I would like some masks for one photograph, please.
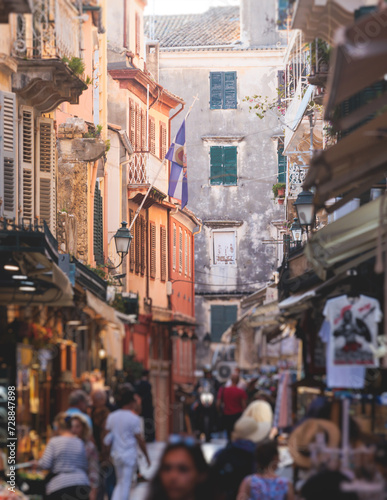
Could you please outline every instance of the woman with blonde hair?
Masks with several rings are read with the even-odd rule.
[[[91,439],[91,430],[85,418],[81,415],[73,415],[71,418],[71,429],[72,433],[84,442],[88,464],[88,475],[91,489],[89,498],[92,500],[96,500],[99,483],[99,457],[97,449],[94,443]]]
[[[57,435],[48,442],[43,455],[37,464],[39,468],[49,470],[49,475],[46,487],[47,500],[61,500],[64,498],[81,498],[84,500],[89,500],[90,485],[88,475],[88,466],[85,447],[83,441],[74,435],[71,431],[71,417],[62,412],[55,417],[53,427]]]

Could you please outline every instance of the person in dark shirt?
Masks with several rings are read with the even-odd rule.
[[[141,415],[144,420],[144,430],[145,438],[146,442],[151,442],[155,441],[155,431],[154,412],[152,392],[152,387],[149,381],[149,370],[144,370],[142,373],[142,377],[135,387],[135,391],[141,398],[142,408]]]

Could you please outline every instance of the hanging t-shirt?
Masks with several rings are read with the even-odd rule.
[[[360,365],[370,367],[377,367],[378,363],[371,346],[377,347],[378,322],[382,320],[382,314],[380,308],[379,303],[376,299],[361,295],[357,298],[351,298],[344,295],[327,301],[323,313],[330,325],[331,330],[330,355],[334,365]]]
[[[366,367],[355,365],[345,366],[333,364],[331,344],[332,340],[330,324],[328,321],[324,321],[319,333],[319,336],[324,343],[326,343],[326,379],[327,387],[331,388],[352,389],[363,389],[365,381]]]

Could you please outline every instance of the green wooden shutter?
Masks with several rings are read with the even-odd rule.
[[[286,179],[287,161],[287,157],[283,155],[284,150],[283,146],[278,148],[278,182],[281,183],[286,183]]]
[[[237,319],[237,306],[235,305],[226,306],[220,305],[212,305],[211,308],[211,336],[213,342],[220,342],[221,337],[228,327],[232,325]]]
[[[237,109],[237,72],[225,72],[224,75],[224,92],[223,109]]]
[[[223,176],[224,172],[223,165],[223,147],[219,146],[212,146],[210,149],[210,167],[211,165],[210,174],[210,185],[219,185],[223,184]]]
[[[95,186],[94,207],[94,222],[93,226],[94,228],[93,237],[94,257],[97,264],[101,265],[104,263],[103,260],[103,217],[102,198],[100,188],[99,190],[98,181]]]
[[[223,185],[237,185],[237,149],[234,145],[230,147],[223,147],[224,166],[224,170]]]
[[[224,84],[223,73],[219,72],[210,72],[210,109],[222,109],[223,105],[223,92]]]

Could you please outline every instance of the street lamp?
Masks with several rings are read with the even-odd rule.
[[[292,232],[293,242],[295,242],[298,247],[301,243],[302,237],[302,228],[298,218],[294,218],[294,220],[290,228],[291,232]]]
[[[314,203],[313,205],[314,194],[309,191],[302,191],[298,196],[294,204],[295,208],[296,208],[299,221],[302,227],[308,228],[308,226],[312,226],[314,221]]]
[[[112,270],[116,269],[122,264],[124,257],[128,254],[131,241],[134,238],[127,227],[127,222],[123,221],[121,224],[122,227],[119,228],[114,236],[115,243],[116,249],[117,254],[119,255],[121,259],[118,265],[114,267],[110,267],[106,266],[107,269]]]
[[[208,349],[210,347],[212,339],[210,333],[206,333],[204,337],[203,338],[203,343],[204,347]]]

